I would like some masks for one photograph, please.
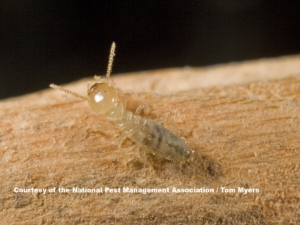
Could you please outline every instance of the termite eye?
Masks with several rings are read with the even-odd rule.
[[[106,83],[96,83],[89,88],[87,98],[88,98],[88,102],[91,108],[96,112],[100,114],[104,114],[113,107],[114,103],[118,101],[118,94],[115,88],[111,86]]]

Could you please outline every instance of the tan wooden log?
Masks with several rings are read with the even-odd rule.
[[[180,164],[166,160],[140,150],[141,159],[134,149],[135,144],[126,139],[118,149],[119,140],[122,135],[114,125],[105,120],[105,116],[97,115],[88,107],[87,102],[56,90],[47,89],[43,91],[15,98],[0,101],[0,224],[279,224],[300,223],[300,78],[300,56],[289,56],[272,59],[265,59],[201,68],[168,69],[135,73],[114,77],[115,84],[126,94],[129,110],[133,111],[141,104],[148,104],[149,112],[141,115],[150,119],[165,118],[167,127],[186,139],[195,152],[192,161]],[[122,193],[126,187],[132,188],[161,189],[169,188],[169,193]],[[86,79],[64,86],[84,95],[86,90]],[[215,193],[174,193],[172,187],[202,191],[213,190]],[[73,193],[75,187],[90,189],[102,189],[104,193]],[[21,193],[20,190],[31,188],[46,189],[47,193]],[[105,193],[105,187],[119,189],[121,193]],[[69,193],[59,192],[59,188],[70,189]],[[243,188],[253,193],[239,193]],[[49,192],[56,188],[54,193]]]

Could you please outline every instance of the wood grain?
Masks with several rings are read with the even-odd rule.
[[[124,76],[115,76],[114,81],[121,90],[125,92],[129,110],[134,111],[139,104],[148,104],[150,111],[142,115],[151,119],[165,118],[167,127],[186,139],[195,152],[192,160],[184,164],[180,164],[158,158],[141,150],[141,158],[137,155],[132,142],[126,139],[119,150],[118,146],[121,135],[115,126],[90,110],[85,101],[55,90],[48,89],[44,91],[6,100],[0,101],[0,202],[0,224],[292,224],[300,223],[300,156],[300,111],[300,56],[291,56],[272,59],[266,59],[202,68],[169,69],[128,74]],[[68,188],[72,191],[73,187],[92,188],[169,188],[170,193],[131,194],[127,193],[58,193],[58,187]],[[215,193],[172,193],[172,187],[181,188],[207,188],[214,189]],[[15,187],[22,188],[56,188],[55,193],[14,193]],[[82,94],[86,91],[86,79],[64,86]],[[253,189],[259,193],[237,193],[239,188]],[[227,188],[236,193],[222,193],[221,187]]]

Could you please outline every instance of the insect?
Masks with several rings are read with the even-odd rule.
[[[113,82],[109,78],[112,70],[113,58],[115,54],[115,44],[113,41],[110,51],[108,66],[106,76],[106,78],[102,78],[97,76],[94,77],[96,82],[88,88],[86,97],[77,93],[51,83],[50,87],[87,100],[91,109],[100,114],[105,115],[106,119],[115,123],[121,132],[139,146],[154,154],[169,160],[180,162],[187,161],[193,152],[184,139],[179,137],[158,123],[145,118],[126,110],[126,104],[123,92],[114,86]]]

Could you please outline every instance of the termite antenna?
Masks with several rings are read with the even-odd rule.
[[[109,57],[108,67],[107,70],[106,77],[109,78],[112,70],[113,60],[113,59],[115,55],[115,48],[116,46],[114,41],[111,46]]]
[[[72,91],[59,86],[54,84],[50,84],[50,86],[51,88],[59,90],[72,95],[83,99],[87,100],[87,97],[81,95],[77,93]]]

